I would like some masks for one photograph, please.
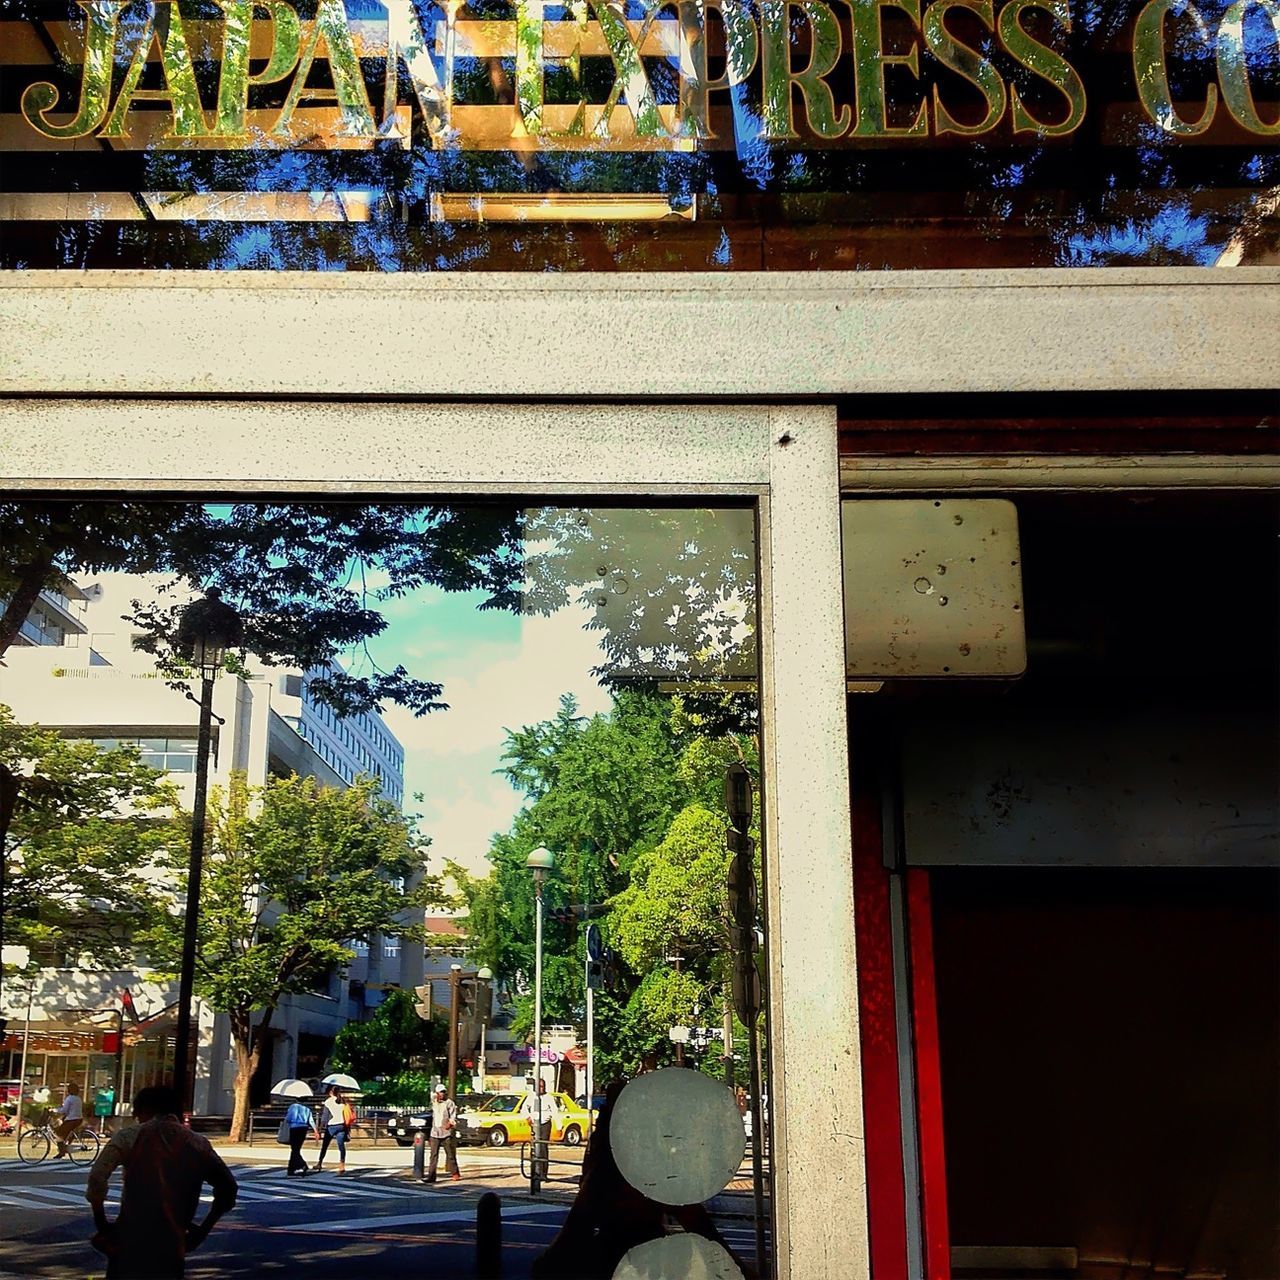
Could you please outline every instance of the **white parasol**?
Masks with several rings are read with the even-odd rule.
[[[326,1086],[333,1086],[350,1093],[362,1093],[360,1083],[351,1075],[344,1073],[333,1073],[324,1077],[321,1083]]]
[[[306,1082],[296,1078],[286,1078],[274,1084],[270,1092],[274,1096],[310,1100],[313,1096],[313,1088]]]

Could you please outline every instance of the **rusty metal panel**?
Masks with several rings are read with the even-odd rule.
[[[847,672],[850,678],[1016,677],[1026,669],[1026,652],[1017,512],[1013,503],[1002,499],[873,499],[842,502],[842,530]]]

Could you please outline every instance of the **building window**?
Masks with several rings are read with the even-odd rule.
[[[383,957],[386,959],[397,959],[400,955],[400,938],[388,936],[383,938]]]
[[[132,746],[138,749],[141,764],[174,773],[194,773],[197,747],[197,740],[184,738],[94,738],[89,739],[99,750],[110,751],[122,746]]]
[[[357,957],[367,957],[369,950],[369,946],[367,941],[362,939],[356,939],[351,941],[349,945],[351,949]]]

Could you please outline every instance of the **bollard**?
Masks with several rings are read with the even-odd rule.
[[[500,1199],[494,1192],[486,1192],[478,1200],[476,1212],[476,1280],[501,1280],[501,1242],[502,1232]]]
[[[425,1149],[424,1133],[419,1129],[415,1134],[413,1146],[413,1176],[421,1180],[425,1175],[424,1169]]]

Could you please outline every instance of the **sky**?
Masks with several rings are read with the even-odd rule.
[[[405,749],[405,810],[422,814],[421,831],[431,836],[433,869],[440,871],[446,858],[484,875],[491,836],[508,828],[524,797],[493,771],[499,768],[507,731],[553,717],[563,693],[573,693],[584,715],[609,710],[610,699],[589,671],[600,660],[599,635],[582,629],[592,613],[574,606],[547,617],[521,616],[497,610],[477,611],[482,593],[447,593],[432,587],[379,605],[389,625],[367,648],[383,669],[401,662],[414,677],[441,682],[449,709],[420,717],[389,703],[383,719]],[[361,674],[360,660],[345,661],[352,674]]]

